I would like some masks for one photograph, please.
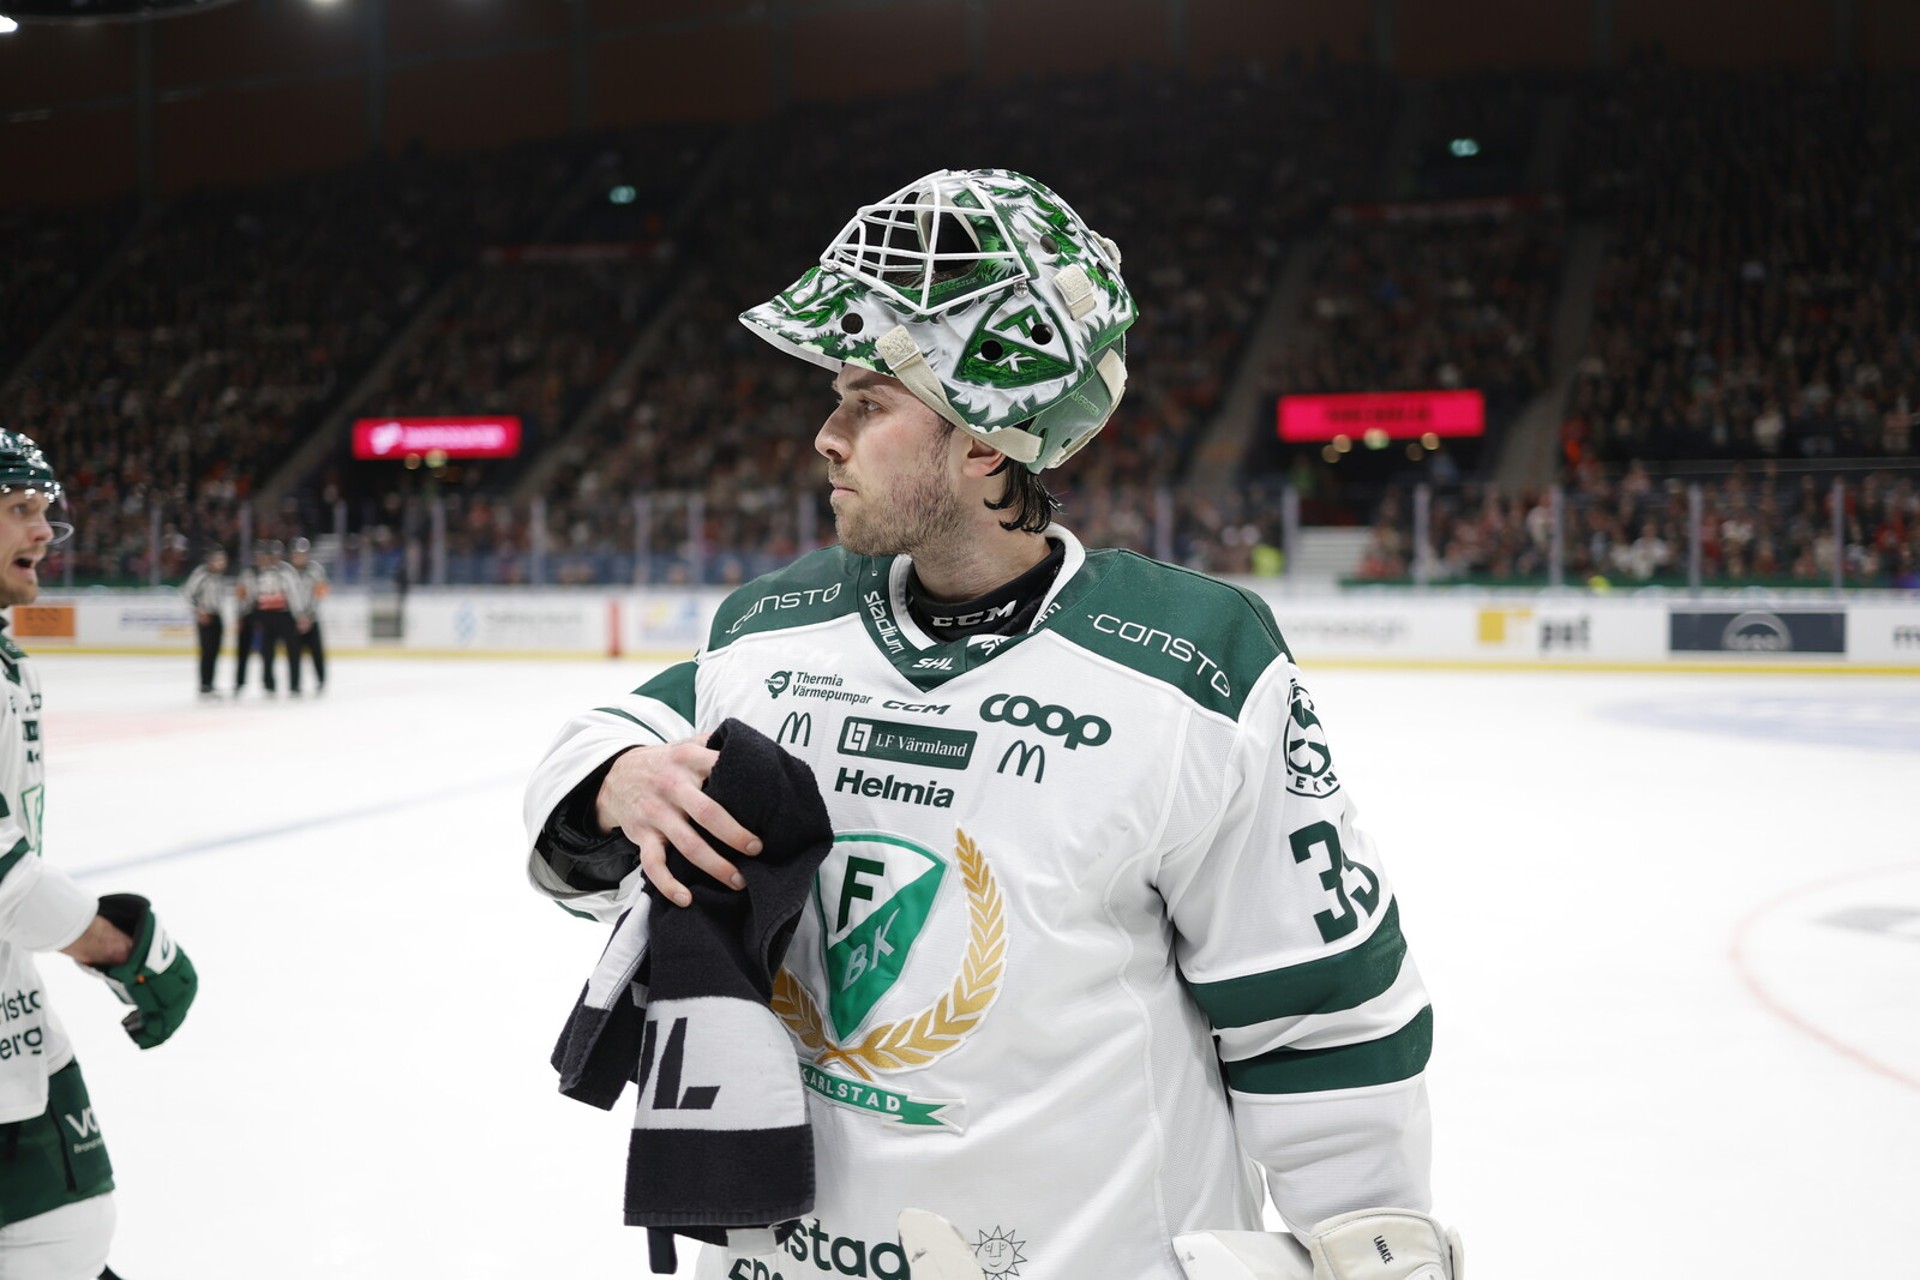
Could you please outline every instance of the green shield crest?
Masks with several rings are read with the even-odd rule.
[[[833,849],[815,876],[815,905],[819,915],[829,990],[828,1015],[840,1040],[849,1038],[896,982],[930,915],[947,865],[930,849],[899,836],[873,831],[837,835]]]

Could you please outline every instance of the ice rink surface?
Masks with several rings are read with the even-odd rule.
[[[1438,1015],[1431,1085],[1437,1132],[1436,1211],[1467,1235],[1473,1280],[1895,1275],[1888,1235],[1920,1205],[1920,680],[1838,677],[1323,671],[1307,673],[1338,764],[1381,848]],[[112,1263],[129,1280],[253,1280],[257,1277],[635,1277],[647,1274],[644,1233],[618,1225],[629,1101],[607,1114],[557,1096],[546,1056],[602,940],[600,927],[567,916],[525,888],[520,800],[523,780],[564,717],[646,677],[648,664],[337,659],[325,699],[196,704],[189,659],[40,656],[46,699],[46,855],[96,890],[145,892],[201,970],[200,1003],[172,1043],[142,1054],[122,1034],[111,995],[57,955],[42,966],[83,1062],[118,1174],[121,1228]]]

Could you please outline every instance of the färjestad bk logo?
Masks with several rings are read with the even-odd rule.
[[[1340,783],[1331,763],[1331,757],[1325,734],[1311,698],[1305,689],[1296,685],[1286,732],[1285,753],[1288,766],[1287,790],[1296,794],[1318,798],[1330,795],[1339,789]]]

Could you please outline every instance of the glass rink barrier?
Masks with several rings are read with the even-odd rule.
[[[1090,547],[1118,547],[1226,577],[1280,580],[1304,588],[1486,588],[1920,590],[1920,465],[1879,464],[1794,470],[1782,465],[1658,471],[1635,464],[1543,485],[1405,482],[1368,486],[1246,481],[1219,485],[1081,484],[1048,476],[1064,506],[1060,519]],[[590,491],[565,501],[426,489],[360,500],[253,502],[231,497],[195,502],[77,503],[67,515],[76,533],[49,553],[40,580],[60,588],[174,586],[218,545],[236,571],[253,562],[256,546],[278,544],[283,557],[303,538],[335,584],[381,589],[415,586],[729,586],[750,580],[834,539],[823,483],[737,491],[681,490],[608,495]]]

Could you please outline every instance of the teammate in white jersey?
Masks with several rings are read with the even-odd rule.
[[[40,847],[45,800],[39,679],[30,660],[0,631],[0,1276],[8,1280],[85,1280],[113,1274],[104,1267],[114,1225],[113,1180],[102,1133],[67,1036],[51,1007],[36,967],[35,953],[61,951],[105,976],[122,1000],[136,1007],[124,1025],[143,1049],[167,1039],[183,1017],[195,991],[192,965],[158,927],[144,899],[122,893],[98,899],[42,859]],[[38,595],[37,567],[51,544],[71,529],[48,522],[62,489],[40,448],[28,437],[0,428],[0,607],[31,603]]]
[[[1127,552],[1089,550],[1059,524],[1041,476],[1092,440],[1125,390],[1124,333],[1136,316],[1116,248],[1040,182],[1003,170],[935,173],[860,211],[800,281],[741,318],[756,335],[830,372],[836,405],[818,432],[840,542],[730,596],[698,657],[569,722],[534,776],[526,800],[534,885],[574,911],[612,920],[651,884],[678,903],[691,899],[664,862],[667,845],[725,884],[761,843],[701,790],[715,759],[704,739],[729,716],[755,726],[812,766],[837,834],[773,995],[808,1088],[818,1176],[814,1215],[770,1255],[704,1251],[698,1275],[736,1280],[957,1275],[895,1235],[902,1211],[927,1210],[957,1225],[969,1270],[1028,1280],[1333,1277],[1343,1280],[1459,1280],[1456,1245],[1430,1218],[1427,1064],[1432,1012],[1401,932],[1397,902],[1271,613],[1249,592]],[[667,1111],[639,1123],[706,1125],[742,1085],[721,1083],[708,1112]],[[1297,1239],[1259,1234],[1267,1192]]]

